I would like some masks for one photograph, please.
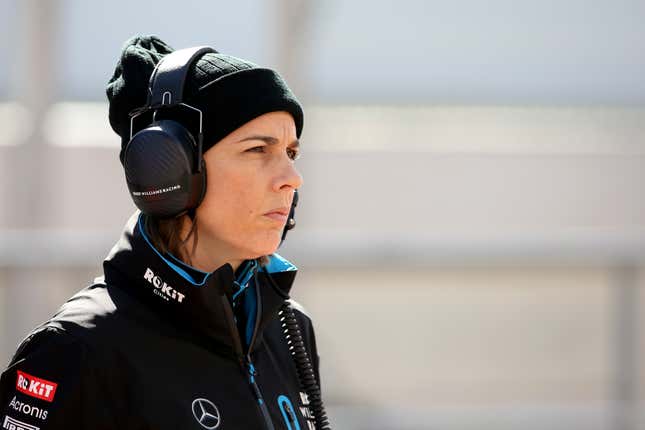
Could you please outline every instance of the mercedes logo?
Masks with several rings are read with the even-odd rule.
[[[209,400],[202,398],[197,398],[192,403],[192,411],[195,418],[203,428],[210,430],[218,428],[220,423],[220,415],[216,406]]]

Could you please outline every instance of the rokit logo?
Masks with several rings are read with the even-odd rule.
[[[20,421],[8,416],[5,416],[3,422],[3,428],[7,430],[38,430],[41,428]]]
[[[163,281],[160,277],[155,275],[153,271],[149,268],[147,268],[143,278],[155,287],[154,293],[161,297],[168,302],[171,298],[179,303],[183,303],[182,302],[185,297],[185,294],[180,293],[170,286]]]
[[[17,371],[17,379],[16,386],[17,390],[32,397],[44,400],[49,402],[53,401],[57,386],[57,383],[45,380],[28,374],[21,371]]]
[[[20,401],[14,396],[12,400],[9,405],[9,407],[26,415],[38,418],[42,420],[47,420],[48,411],[44,409],[36,407],[26,403]]]

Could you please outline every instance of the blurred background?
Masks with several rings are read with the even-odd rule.
[[[633,0],[450,0],[320,0],[154,1],[0,0],[0,360],[5,364],[24,335],[101,272],[101,263],[133,210],[118,158],[119,139],[108,126],[105,89],[125,40],[137,33],[156,34],[176,49],[201,44],[279,70],[304,104],[306,114],[299,168],[304,177],[297,226],[279,252],[300,267],[294,295],[314,317],[321,360],[323,394],[334,429],[540,429],[633,430],[645,428],[645,58],[645,2]]]

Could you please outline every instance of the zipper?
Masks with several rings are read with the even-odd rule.
[[[265,426],[267,430],[275,430],[267,407],[255,378],[257,374],[257,372],[251,360],[250,354],[251,348],[255,341],[259,325],[261,311],[261,307],[259,289],[256,281],[256,296],[257,300],[256,317],[254,331],[248,350],[247,355],[244,357],[240,334],[234,319],[233,310],[228,298],[224,295],[221,296],[228,323],[230,333],[232,337],[234,350],[243,373],[248,375],[249,379],[249,383],[254,394],[265,422]]]
[[[256,303],[256,315],[254,327],[253,332],[248,348],[248,355],[250,359],[250,352],[255,342],[259,327],[260,321],[260,317],[262,313],[262,307],[261,300],[260,289],[257,282],[257,270],[254,275],[249,282],[253,281],[255,285]]]
[[[270,430],[275,430],[269,414],[268,409],[265,403],[259,388],[255,379],[257,372],[251,361],[249,356],[247,356],[247,366],[249,374],[249,381],[255,395],[266,424],[267,428]]]
[[[257,271],[249,282],[253,281],[255,285],[256,303],[256,314],[253,334],[249,343],[246,359],[247,366],[249,373],[249,381],[254,392],[267,426],[271,430],[275,430],[267,408],[258,385],[255,379],[257,372],[252,363],[250,353],[255,342],[259,326],[262,307],[260,297],[260,290],[257,284]]]

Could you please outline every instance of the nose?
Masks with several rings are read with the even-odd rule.
[[[303,184],[303,180],[302,176],[297,169],[295,165],[292,160],[287,160],[285,163],[281,164],[279,172],[276,176],[274,181],[273,186],[274,191],[278,192],[283,190],[300,188]]]

